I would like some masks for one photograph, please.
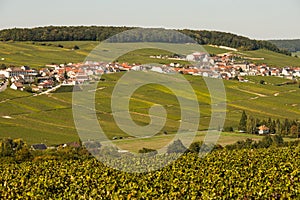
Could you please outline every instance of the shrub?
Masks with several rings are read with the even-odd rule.
[[[158,153],[157,150],[148,148],[143,148],[139,150],[138,153],[142,153],[140,154],[145,153],[151,153],[152,155],[156,155]]]
[[[233,127],[229,126],[231,127],[224,127],[223,132],[233,132],[234,131]]]
[[[170,145],[169,145],[167,149],[167,153],[183,153],[187,151],[187,149],[179,139],[175,141]]]

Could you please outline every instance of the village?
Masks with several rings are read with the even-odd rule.
[[[228,80],[233,79],[242,82],[247,82],[246,76],[274,76],[294,80],[300,77],[300,67],[290,67],[288,66],[283,68],[275,67],[271,67],[264,64],[259,65],[248,62],[244,60],[235,60],[236,58],[230,54],[223,54],[211,57],[206,53],[202,52],[196,52],[185,57],[170,57],[158,55],[149,57],[163,59],[168,59],[171,63],[167,65],[150,65],[119,63],[115,63],[93,62],[89,61],[82,63],[73,63],[54,65],[46,65],[45,67],[38,69],[32,69],[28,66],[16,67],[10,67],[0,70],[0,92],[9,87],[15,90],[26,91],[36,93],[40,93],[59,86],[72,86],[78,84],[84,84],[94,80],[99,80],[99,77],[103,74],[115,73],[123,71],[143,71],[147,70],[162,73],[172,74],[176,73],[215,78]],[[175,62],[179,60],[183,60],[192,63],[188,67]]]

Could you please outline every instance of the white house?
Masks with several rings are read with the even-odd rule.
[[[9,72],[5,70],[0,70],[0,76],[2,74],[3,75],[7,78],[9,78]]]
[[[15,83],[11,83],[13,84],[9,87],[14,90],[18,90],[23,91],[24,87],[22,83],[17,82],[13,82]]]

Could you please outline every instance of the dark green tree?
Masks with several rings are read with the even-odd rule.
[[[242,131],[246,131],[247,129],[247,116],[245,112],[246,111],[243,111],[239,124],[238,129]]]
[[[75,50],[81,49],[79,47],[79,46],[76,45],[72,48]]]
[[[167,153],[183,153],[187,151],[187,149],[183,144],[181,141],[181,139],[180,141],[179,139],[175,141],[167,147]]]
[[[70,78],[69,77],[66,71],[64,73],[64,78],[66,79]]]

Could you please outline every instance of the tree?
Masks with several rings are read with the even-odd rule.
[[[299,130],[297,129],[299,129],[297,125],[292,125],[290,129],[290,132],[291,136],[296,137],[298,137],[299,131],[298,133]]]
[[[289,134],[290,127],[290,123],[288,119],[285,119],[282,125],[282,132],[281,130],[282,133],[287,135],[288,134]]]
[[[266,148],[270,147],[273,143],[273,141],[271,137],[272,136],[266,136],[258,143],[258,147],[261,148]]]
[[[281,134],[281,130],[282,128],[281,123],[279,119],[277,119],[276,122],[276,133],[277,133]]]
[[[66,79],[70,78],[69,77],[66,71],[64,73],[64,78]]]
[[[187,149],[183,144],[181,141],[182,140],[177,139],[179,140],[174,141],[172,144],[167,147],[167,153],[183,153],[187,151]]]
[[[0,156],[14,156],[16,153],[24,148],[26,148],[26,144],[20,139],[14,139],[14,140],[10,138],[5,138],[0,140]]]
[[[284,142],[283,138],[281,137],[283,136],[278,135],[276,135],[272,137],[273,141],[273,143],[277,146],[279,146],[283,144]]]
[[[1,64],[0,66],[0,70],[3,70],[7,68],[5,64]]]
[[[234,131],[233,127],[229,126],[230,127],[225,127],[223,131],[226,132],[233,132]]]
[[[0,156],[12,156],[13,154],[13,140],[9,138],[5,138],[1,140],[0,143]]]
[[[33,156],[27,146],[23,146],[22,148],[17,151],[16,150],[15,159],[18,163],[19,162],[27,161],[32,159],[33,157]]]
[[[242,131],[246,131],[247,129],[247,116],[245,112],[246,111],[243,111],[239,124],[238,129]]]
[[[148,148],[143,148],[139,150],[138,153],[150,153],[152,155],[156,155],[158,153],[157,150]]]
[[[256,133],[257,122],[256,122],[255,118],[254,118],[251,116],[249,116],[247,120],[246,131],[247,133],[254,134]]]
[[[270,128],[269,132],[270,130],[270,134],[275,134],[276,132],[276,123],[274,119],[269,127]]]
[[[75,50],[81,49],[76,45],[72,48]]]

